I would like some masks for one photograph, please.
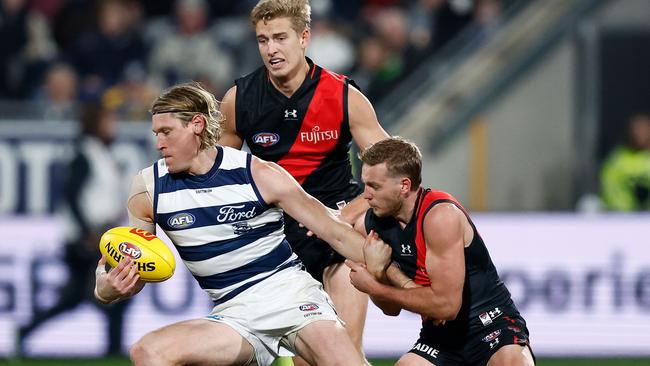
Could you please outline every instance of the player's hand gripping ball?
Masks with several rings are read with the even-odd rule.
[[[129,227],[118,227],[107,230],[100,239],[99,250],[105,257],[108,264],[112,267],[116,267],[119,262],[127,256],[131,257],[137,266],[138,273],[142,281],[149,282],[158,282],[165,281],[173,275],[175,268],[175,259],[172,253],[165,243],[153,234],[141,229]]]

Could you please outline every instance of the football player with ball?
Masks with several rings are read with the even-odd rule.
[[[317,200],[305,193],[296,180],[277,164],[264,161],[242,151],[216,145],[221,133],[221,116],[214,96],[194,82],[169,88],[152,104],[152,127],[162,159],[140,172],[134,177],[127,206],[131,226],[142,231],[127,229],[106,233],[114,236],[103,240],[105,254],[98,264],[95,294],[99,301],[109,303],[132,296],[143,288],[145,281],[142,263],[153,262],[156,267],[165,263],[161,255],[143,258],[162,251],[155,240],[146,240],[157,223],[171,240],[184,263],[215,304],[212,313],[205,317],[173,324],[147,334],[130,349],[130,356],[135,365],[209,364],[214,365],[269,365],[279,356],[298,354],[313,365],[364,365],[364,360],[352,343],[321,285],[306,272],[286,241],[283,231],[282,211],[286,211],[347,258],[363,262],[364,238],[349,225],[341,221]],[[107,273],[104,268],[107,259],[116,266]]]

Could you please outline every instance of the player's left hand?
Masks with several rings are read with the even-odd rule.
[[[380,285],[374,276],[369,272],[364,264],[358,263],[348,259],[344,263],[351,269],[350,274],[350,280],[354,287],[360,291],[372,295],[376,286]]]
[[[105,268],[106,263],[106,259],[103,255],[98,262],[96,270],[95,296],[97,300],[105,304],[109,304],[114,302],[131,296],[139,292],[145,284],[139,280],[139,276],[137,272],[137,267],[131,257],[127,256],[114,268],[107,272]]]

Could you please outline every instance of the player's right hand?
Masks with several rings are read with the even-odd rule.
[[[375,231],[371,230],[366,237],[363,247],[363,251],[366,267],[370,273],[371,273],[377,278],[381,278],[390,264],[392,251],[391,247],[383,242]]]
[[[109,304],[114,302],[131,296],[140,291],[145,283],[139,280],[139,276],[137,272],[137,267],[135,263],[131,258],[127,256],[114,268],[107,272],[105,268],[106,262],[106,258],[102,255],[99,261],[95,272],[96,276],[95,296],[97,300],[105,304]]]

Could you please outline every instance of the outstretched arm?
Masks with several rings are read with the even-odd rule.
[[[252,172],[253,178],[264,200],[270,204],[275,204],[323,240],[330,244],[335,250],[345,257],[359,262],[363,261],[362,249],[364,240],[363,236],[356,232],[351,225],[343,222],[315,198],[306,193],[291,175],[279,165],[252,157]]]

